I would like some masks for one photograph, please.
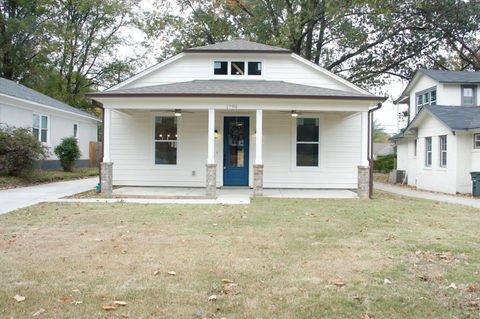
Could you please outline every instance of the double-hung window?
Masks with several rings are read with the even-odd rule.
[[[471,86],[463,85],[461,86],[462,98],[462,106],[475,106],[476,104],[476,86]]]
[[[319,118],[296,118],[296,138],[295,142],[296,158],[296,167],[319,167]]]
[[[446,167],[447,165],[447,136],[445,135],[439,137],[439,141],[440,159],[439,157],[440,163],[440,167]]]
[[[421,91],[417,93],[416,94],[416,113],[418,113],[421,109],[422,108],[427,105],[436,105],[437,101],[436,87],[434,87],[429,89]]]
[[[48,142],[48,117],[44,115],[37,114],[33,114],[33,119],[32,132],[33,136],[41,142],[46,143]]]
[[[425,166],[427,167],[431,167],[432,165],[432,137],[426,137],[425,140]]]
[[[478,133],[473,135],[473,143],[474,149],[480,149],[480,133]]]
[[[178,128],[177,117],[173,116],[155,116],[155,164],[162,165],[177,165],[178,136]]]

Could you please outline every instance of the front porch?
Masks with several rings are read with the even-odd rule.
[[[161,103],[141,109],[133,109],[131,104],[127,107],[116,104],[114,108],[105,108],[104,142],[104,156],[101,182],[102,192],[110,193],[113,186],[160,187],[164,190],[155,190],[158,196],[188,195],[215,198],[229,194],[228,186],[245,186],[241,193],[246,196],[290,197],[299,198],[351,198],[353,193],[345,190],[358,189],[359,197],[365,198],[368,182],[368,162],[367,158],[368,138],[368,109],[353,102],[348,103],[308,101],[297,103],[294,109],[278,101],[269,103],[262,101],[262,108],[250,101],[241,107],[230,100],[206,109],[201,103],[189,100],[182,103],[175,102],[180,108],[169,108]],[[336,189],[340,193],[330,193],[331,189]]]

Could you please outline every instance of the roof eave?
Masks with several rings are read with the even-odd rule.
[[[290,50],[286,50],[288,49],[282,50],[239,50],[217,49],[197,49],[191,48],[193,49],[186,49],[182,52],[189,53],[258,53],[263,54],[261,53],[274,54],[290,54],[293,52]]]
[[[90,93],[86,96],[93,98],[114,98],[123,97],[127,98],[136,97],[181,97],[214,98],[275,98],[298,99],[321,99],[326,100],[330,99],[339,100],[363,100],[384,102],[388,98],[381,96],[340,96],[318,95],[292,95],[284,94],[280,95],[264,94],[196,94],[169,94],[147,93]]]

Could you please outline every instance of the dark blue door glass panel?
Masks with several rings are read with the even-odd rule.
[[[225,117],[224,122],[224,172],[223,177],[225,186],[248,186],[249,142],[249,117]]]

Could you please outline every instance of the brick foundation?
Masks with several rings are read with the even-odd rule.
[[[100,175],[101,173],[100,180],[101,184],[100,185],[101,189],[101,193],[108,194],[112,194],[113,188],[113,163],[111,162],[104,162],[100,163]]]
[[[211,197],[215,197],[216,195],[216,179],[217,165],[215,164],[207,164],[206,167],[206,196]]]
[[[357,193],[360,199],[369,199],[369,167],[367,166],[358,166],[358,184]]]
[[[263,175],[264,165],[253,165],[253,195],[256,196],[263,196]]]

